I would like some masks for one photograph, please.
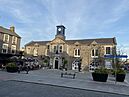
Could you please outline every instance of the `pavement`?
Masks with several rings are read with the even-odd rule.
[[[29,72],[29,74],[25,74],[27,73],[23,71],[19,74],[17,73],[9,73],[4,71],[0,71],[0,80],[4,81],[7,80],[11,80],[15,81],[24,82],[40,84],[44,84],[58,86],[63,87],[74,88],[84,90],[89,90],[102,92],[111,93],[120,94],[129,95],[129,91],[128,93],[129,88],[129,84],[126,78],[124,82],[119,82],[115,83],[115,78],[113,76],[109,76],[107,82],[99,82],[93,81],[92,77],[90,72],[84,72],[70,71],[67,72],[71,73],[76,73],[76,77],[73,80],[71,76],[67,76],[62,78],[61,76],[61,72],[64,72],[60,70],[46,69],[42,69],[38,70],[34,70]]]

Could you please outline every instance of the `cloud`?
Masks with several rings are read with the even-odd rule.
[[[119,44],[123,44],[123,40],[128,40],[128,37],[127,39],[129,28],[128,29],[129,24],[129,20],[124,17],[128,17],[129,7],[129,1],[127,0],[32,0],[34,1],[28,0],[0,0],[0,6],[1,6],[0,10],[0,14],[5,20],[0,20],[0,22],[2,21],[2,24],[7,25],[14,24],[16,27],[17,32],[22,36],[22,46],[28,42],[32,40],[51,40],[55,37],[56,31],[56,26],[62,24],[66,27],[66,38],[69,39],[95,38],[100,37],[107,37],[122,36],[118,38],[119,40]]]
[[[120,50],[120,54],[127,55],[128,55],[128,59],[129,57],[129,45],[127,44],[118,44],[117,48],[118,50],[119,52]]]

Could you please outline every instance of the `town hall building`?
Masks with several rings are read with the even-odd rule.
[[[65,34],[65,27],[62,25],[56,26],[57,28],[57,29],[56,33],[55,38],[50,41],[32,41],[30,42],[25,45],[25,50],[26,56],[31,56],[39,58],[48,58],[48,63],[50,67],[54,69],[58,69],[62,67],[64,68],[71,69],[73,70],[78,69],[79,63],[80,65],[82,70],[88,69],[89,65],[92,64],[100,65],[105,64],[104,55],[111,55],[116,53],[116,45],[117,45],[115,37],[111,38],[105,38],[87,39],[71,40],[67,40]]]

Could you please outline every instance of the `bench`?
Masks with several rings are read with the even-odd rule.
[[[72,76],[73,79],[75,79],[75,75],[77,74],[73,73],[63,72],[61,72],[61,77],[62,77],[66,76],[64,77],[68,76]]]

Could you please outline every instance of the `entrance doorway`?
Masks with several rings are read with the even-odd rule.
[[[58,60],[55,60],[55,69],[58,69]]]

